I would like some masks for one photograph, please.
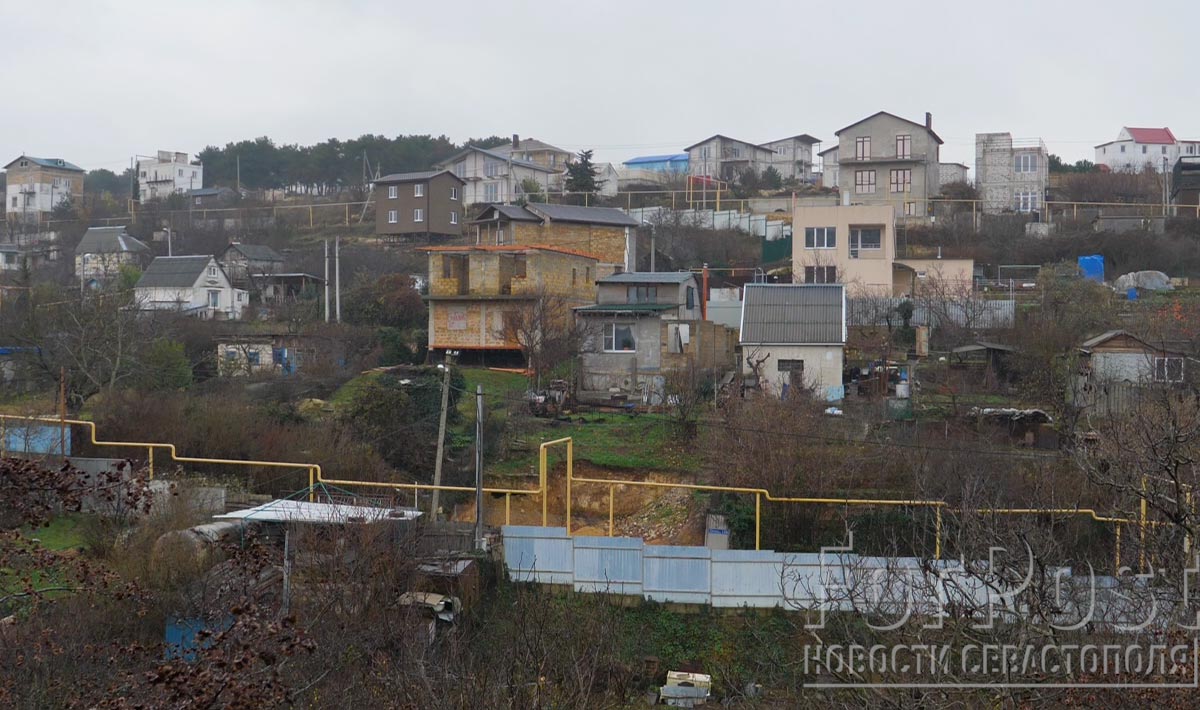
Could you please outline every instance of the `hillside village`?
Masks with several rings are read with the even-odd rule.
[[[1169,128],[1123,127],[1088,160],[1066,165],[1041,138],[976,132],[974,165],[944,162],[934,117],[879,112],[761,143],[716,134],[667,154],[632,155],[616,165],[519,134],[454,144],[444,138],[363,136],[334,168],[314,148],[255,142],[138,157],[123,175],[56,157],[15,156],[5,167],[6,230],[0,238],[0,436],[5,526],[19,541],[0,554],[0,635],[26,662],[1,661],[0,697],[45,706],[116,693],[159,707],[225,682],[256,704],[323,704],[301,680],[358,699],[348,680],[325,681],[318,656],[338,647],[335,676],[363,673],[366,686],[428,708],[448,689],[497,707],[636,707],[647,702],[724,702],[734,707],[791,707],[807,682],[844,678],[828,666],[800,673],[805,612],[839,610],[831,635],[937,644],[951,631],[861,629],[853,616],[888,617],[900,597],[938,606],[948,625],[982,614],[981,588],[1010,589],[1024,559],[979,568],[991,548],[1024,549],[1042,572],[995,640],[1031,632],[1078,610],[1049,600],[1060,575],[1102,575],[1105,590],[1146,589],[1133,576],[1160,565],[1163,608],[1183,615],[1190,600],[1185,573],[1196,529],[1200,343],[1200,140],[1178,140]],[[823,553],[836,548],[847,597],[832,599]],[[77,635],[53,642],[36,633],[84,615]],[[81,659],[60,683],[44,663],[56,653]],[[124,662],[94,654],[105,643],[130,650]],[[233,659],[263,674],[251,678],[221,665]],[[153,667],[163,680],[139,684],[134,675]],[[1105,596],[1109,613],[1138,614]],[[103,623],[82,610],[106,607]],[[1087,703],[1071,689],[1058,701]]]

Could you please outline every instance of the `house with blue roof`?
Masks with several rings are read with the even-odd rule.
[[[60,158],[44,158],[22,155],[5,165],[7,183],[5,201],[5,209],[9,220],[38,221],[43,219],[59,205],[65,202],[82,203],[84,170],[78,166]]]

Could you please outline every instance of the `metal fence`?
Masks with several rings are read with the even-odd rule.
[[[989,299],[966,296],[959,298],[942,298],[919,296],[909,299],[898,297],[852,297],[847,299],[848,326],[882,326],[890,324],[897,327],[901,321],[895,310],[903,302],[911,302],[913,306],[910,324],[916,326],[946,327],[951,326],[973,329],[999,329],[1012,327],[1015,320],[1015,299]]]

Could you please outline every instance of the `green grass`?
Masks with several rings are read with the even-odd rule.
[[[46,527],[30,528],[23,531],[24,536],[31,539],[37,539],[42,547],[49,550],[59,551],[82,547],[84,543],[81,521],[78,516],[66,515],[52,519]]]
[[[364,386],[380,375],[377,373],[365,373],[351,379],[338,388],[329,399],[329,403],[336,407],[342,407],[349,403]]]
[[[508,458],[491,466],[491,472],[499,474],[523,473],[536,464],[536,446],[540,441],[569,437],[573,439],[575,460],[587,461],[598,466],[615,469],[668,471],[693,470],[698,467],[700,458],[692,446],[679,441],[675,435],[673,422],[665,415],[649,414],[634,415],[618,414],[596,415],[577,415],[569,422],[544,429],[539,439],[529,441],[531,450],[528,454]],[[561,448],[556,447],[552,455],[556,461],[564,455]]]
[[[498,417],[506,420],[509,404],[521,398],[528,387],[528,379],[523,374],[497,371],[480,368],[464,368],[463,373],[466,391],[460,394],[457,406],[459,412],[462,416],[458,429],[468,433],[473,432],[476,408],[475,393],[477,386],[482,385],[484,394],[484,404],[489,418]]]

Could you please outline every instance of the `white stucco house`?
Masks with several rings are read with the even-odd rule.
[[[135,285],[135,295],[142,310],[173,310],[204,319],[239,319],[249,300],[247,291],[233,287],[228,277],[214,257],[205,255],[189,256],[156,257]]]
[[[1159,172],[1170,171],[1181,156],[1200,156],[1200,140],[1178,140],[1170,128],[1130,127],[1126,126],[1120,130],[1117,139],[1095,146],[1095,163],[1112,171],[1139,172],[1147,168]]]
[[[162,199],[174,194],[183,194],[203,188],[203,166],[199,160],[190,160],[188,153],[159,150],[154,158],[142,158],[137,161],[139,199],[144,202],[149,200]]]
[[[148,245],[129,234],[125,226],[112,226],[110,227],[92,227],[88,228],[75,249],[75,273],[88,287],[97,288],[101,283],[118,276],[122,266],[141,267],[151,258],[152,251]]]
[[[795,390],[808,387],[829,402],[844,399],[843,372],[847,331],[845,287],[841,284],[755,284],[744,286],[739,344],[743,378],[748,387],[756,388],[771,396],[786,397]]]

